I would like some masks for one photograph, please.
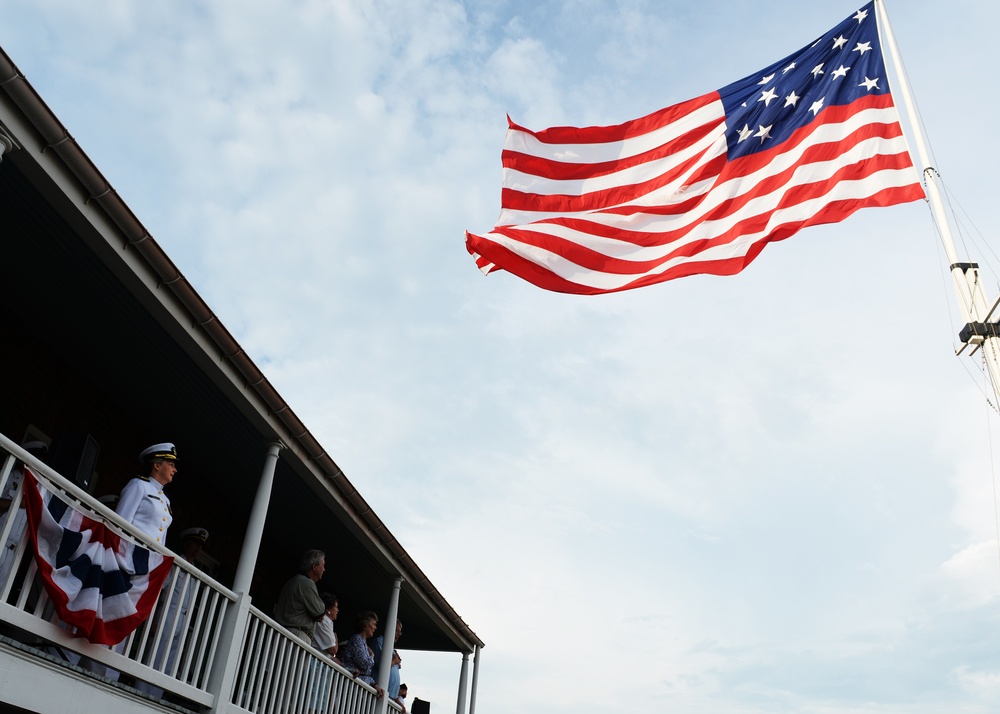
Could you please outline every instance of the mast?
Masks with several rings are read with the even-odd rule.
[[[982,356],[996,400],[993,405],[1000,409],[1000,327],[994,317],[999,317],[1000,297],[988,303],[985,297],[977,263],[960,260],[938,183],[938,172],[932,164],[924,135],[918,120],[912,95],[902,64],[883,0],[875,0],[879,32],[883,40],[883,46],[888,47],[892,58],[907,119],[914,137],[927,195],[935,225],[946,254],[964,324],[959,334],[961,345],[955,355],[960,355],[971,347],[970,356],[982,349]]]

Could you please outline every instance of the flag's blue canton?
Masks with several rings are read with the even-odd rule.
[[[730,159],[771,148],[789,137],[793,131],[807,124],[825,108],[835,105],[846,105],[864,95],[888,93],[889,87],[879,41],[873,1],[812,44],[761,71],[718,90],[726,111],[728,154]]]

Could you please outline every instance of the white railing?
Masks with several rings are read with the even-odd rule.
[[[5,549],[0,564],[0,619],[46,641],[42,645],[48,652],[113,680],[131,677],[139,690],[155,695],[168,691],[205,706],[213,706],[215,698],[208,690],[208,679],[219,644],[221,627],[228,607],[237,596],[177,555],[152,616],[121,643],[110,648],[92,644],[71,634],[72,627],[61,622],[41,585],[26,528],[19,533],[18,521],[24,521],[22,482],[17,489],[0,533],[0,546],[6,545],[13,532],[16,538],[13,550]],[[0,435],[0,494],[5,491],[19,460],[27,464],[43,485],[74,508],[143,544],[147,548],[170,554],[98,501]]]
[[[251,608],[250,618],[240,653],[239,673],[233,688],[232,704],[258,714],[376,714],[380,703],[374,688],[356,679],[347,671],[311,647],[256,608]],[[393,702],[389,702],[389,712],[397,712],[401,709]]]
[[[138,689],[156,697],[166,691],[213,710],[224,701],[255,714],[378,714],[381,703],[374,688],[353,678],[351,674],[252,606],[237,607],[240,597],[177,556],[150,618],[121,643],[111,648],[92,644],[71,634],[71,627],[61,622],[40,583],[26,527],[11,550],[0,553],[0,619],[33,636],[35,646],[112,680],[131,678]],[[44,485],[78,510],[124,533],[150,549],[173,555],[138,531],[112,511],[0,434],[0,494],[4,493],[18,461],[25,463]],[[225,684],[226,695],[212,691],[212,671],[224,669],[228,657],[237,657],[231,688]],[[22,482],[15,495],[0,533],[0,549],[16,529],[16,515],[22,503]],[[386,711],[397,714],[401,708],[390,700]]]

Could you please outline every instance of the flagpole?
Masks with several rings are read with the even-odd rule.
[[[875,0],[880,35],[885,39],[883,45],[889,48],[899,85],[900,94],[915,142],[932,215],[945,251],[965,325],[959,335],[962,345],[956,353],[961,354],[969,346],[973,347],[972,355],[981,347],[988,374],[1000,407],[1000,346],[997,323],[991,322],[1000,304],[1000,298],[988,305],[980,281],[978,263],[960,261],[938,183],[938,172],[932,164],[926,141],[915,110],[915,105],[887,14],[884,0]]]

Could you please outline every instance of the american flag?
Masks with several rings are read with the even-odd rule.
[[[756,73],[719,90],[620,125],[588,128],[558,127],[533,132],[510,121],[502,157],[503,179],[501,217],[492,232],[481,235],[466,232],[466,246],[484,273],[504,269],[540,287],[558,292],[594,294],[624,290],[700,273],[731,275],[743,270],[768,243],[787,238],[805,226],[840,221],[862,207],[892,205],[924,198],[889,90],[872,2],[810,45]]]
[[[174,560],[117,534],[103,522],[75,509],[46,487],[26,467],[24,485],[28,527],[41,580],[59,618],[76,628],[76,634],[96,644],[113,645],[121,641],[147,619]]]

